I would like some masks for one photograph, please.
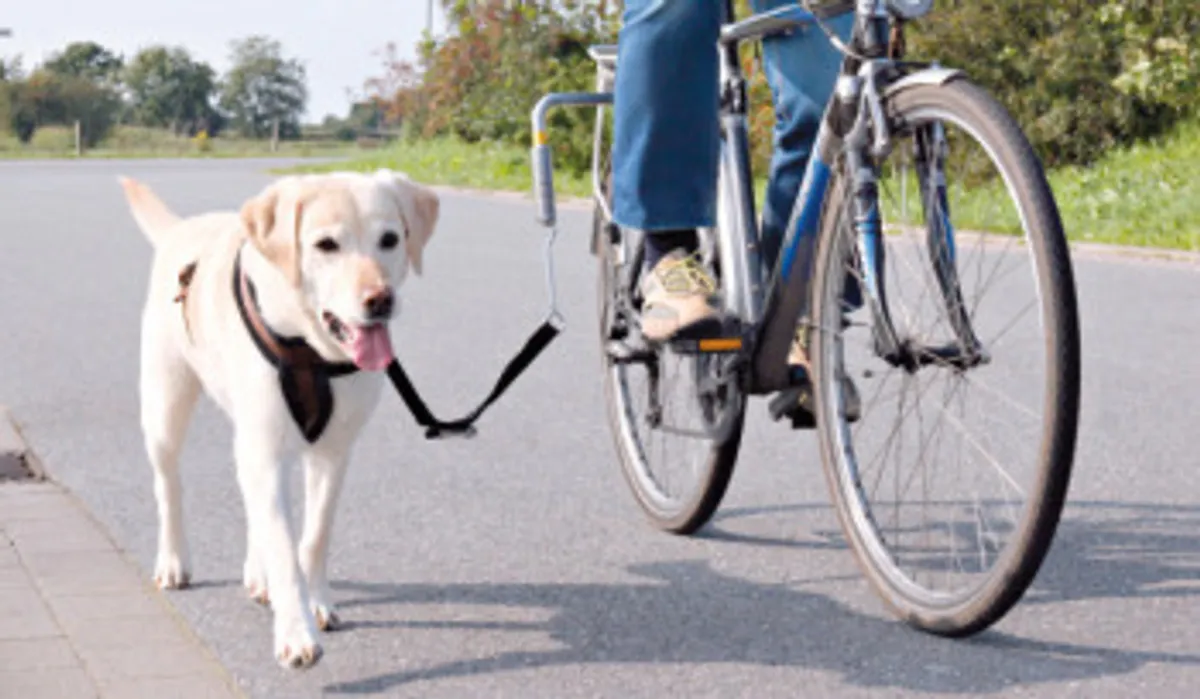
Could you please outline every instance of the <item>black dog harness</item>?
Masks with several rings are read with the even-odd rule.
[[[261,353],[276,369],[283,394],[290,413],[307,442],[313,443],[320,437],[332,416],[334,405],[330,379],[359,372],[359,368],[352,362],[330,362],[324,358],[301,337],[288,338],[279,335],[269,328],[263,319],[258,304],[254,285],[242,271],[239,254],[235,260],[233,274],[233,292],[240,315],[251,337]]]
[[[241,317],[252,339],[265,359],[276,368],[284,398],[290,413],[307,442],[313,443],[321,436],[333,413],[334,403],[330,380],[361,371],[353,362],[331,362],[325,359],[301,337],[282,337],[268,327],[261,315],[254,285],[241,269],[240,254],[235,259],[232,280],[233,294]],[[386,369],[388,377],[429,440],[452,436],[471,437],[476,434],[474,424],[562,330],[558,312],[553,312],[533,333],[522,348],[503,370],[493,389],[477,408],[462,418],[445,422],[436,418],[422,399],[398,360],[394,358]],[[183,302],[195,270],[193,262],[180,275],[181,292],[177,300]]]

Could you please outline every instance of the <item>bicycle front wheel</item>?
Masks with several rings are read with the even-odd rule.
[[[820,440],[826,476],[843,529],[870,583],[897,616],[921,630],[948,636],[967,636],[991,626],[1016,604],[1034,578],[1052,541],[1066,496],[1076,440],[1080,385],[1080,345],[1075,290],[1068,249],[1058,210],[1038,159],[1008,112],[980,88],[961,78],[942,85],[913,86],[890,97],[885,111],[896,142],[885,161],[877,161],[879,209],[885,232],[881,249],[860,246],[851,209],[852,175],[840,167],[824,208],[813,290],[813,356]],[[875,334],[881,314],[870,310],[864,271],[874,271],[902,351],[884,358]],[[838,382],[843,375],[856,382],[858,398],[851,400]],[[857,421],[846,420],[848,401],[856,400]],[[982,353],[959,351],[974,343]],[[932,162],[944,162],[941,177]]]

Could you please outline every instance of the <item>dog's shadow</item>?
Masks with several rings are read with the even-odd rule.
[[[872,688],[890,687],[923,692],[992,693],[1016,685],[1065,682],[1129,673],[1149,663],[1200,666],[1200,656],[1140,651],[1096,645],[1046,642],[1020,638],[994,629],[967,640],[949,641],[918,633],[885,616],[865,617],[829,597],[787,585],[765,584],[722,574],[704,562],[687,560],[635,565],[628,571],[648,580],[631,584],[404,584],[343,581],[335,584],[350,634],[355,628],[452,629],[543,633],[559,646],[551,650],[516,650],[329,684],[324,691],[339,694],[374,693],[418,682],[502,672],[593,663],[682,664],[732,663],[805,668],[837,673],[850,685]],[[1090,504],[1117,516],[1063,521],[1055,550],[1022,604],[1051,604],[1067,600],[1155,595],[1200,595],[1200,588],[1162,585],[1173,582],[1194,582],[1200,547],[1194,532],[1200,522],[1200,508],[1160,508],[1153,505]],[[439,604],[546,610],[551,615],[544,621],[475,620],[405,621],[402,606]],[[1087,613],[1090,618],[1113,612],[1112,608]],[[368,610],[365,619],[354,623],[357,610]]]

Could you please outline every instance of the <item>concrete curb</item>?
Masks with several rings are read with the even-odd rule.
[[[9,696],[2,688],[11,683],[22,697],[95,696],[103,697],[166,696],[245,697],[233,676],[163,593],[156,589],[133,556],[123,549],[77,494],[48,475],[17,428],[9,410],[0,405],[0,455],[32,466],[26,477],[0,480],[0,596],[23,594],[22,614],[0,621],[0,696]]]
[[[0,405],[0,483],[15,480],[45,480],[45,471],[32,451],[7,407]]]
[[[1140,260],[1179,263],[1200,266],[1200,252],[1196,252],[1164,248],[1140,247],[1110,244],[1082,242],[1069,242],[1072,254],[1079,254],[1102,257],[1136,258]]]

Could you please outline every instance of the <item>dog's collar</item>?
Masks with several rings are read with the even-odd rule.
[[[242,269],[240,252],[235,256],[232,279],[233,293],[239,313],[250,336],[265,359],[277,369],[286,402],[294,420],[308,442],[314,442],[324,430],[332,414],[333,399],[328,379],[357,373],[360,369],[352,362],[329,362],[301,337],[284,337],[272,330],[265,321],[258,305],[255,286]]]

